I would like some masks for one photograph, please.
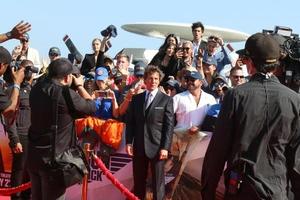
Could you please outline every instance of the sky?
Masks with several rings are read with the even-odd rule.
[[[259,0],[243,1],[231,0],[216,1],[186,0],[182,1],[158,0],[149,0],[145,1],[141,0],[116,1],[86,0],[82,1],[56,0],[47,1],[39,0],[10,0],[1,2],[0,21],[0,33],[4,33],[10,30],[14,25],[23,20],[31,23],[33,29],[29,32],[30,36],[30,46],[38,50],[42,58],[47,56],[50,47],[55,46],[61,48],[62,56],[66,57],[69,52],[62,39],[67,33],[81,53],[81,54],[92,53],[91,44],[92,40],[97,37],[101,37],[101,31],[111,24],[116,25],[118,32],[118,36],[111,39],[112,47],[108,53],[112,57],[118,52],[125,47],[138,48],[157,49],[163,43],[163,39],[152,38],[131,33],[121,29],[121,25],[139,22],[159,22],[192,23],[196,21],[200,21],[205,25],[215,26],[219,27],[232,29],[251,34],[262,31],[262,29],[273,29],[275,25],[287,26],[293,29],[293,33],[300,33],[300,11],[299,13],[300,2],[295,0]],[[16,40],[12,40],[1,44],[11,51],[20,42]],[[237,50],[243,47],[243,43],[231,44]]]

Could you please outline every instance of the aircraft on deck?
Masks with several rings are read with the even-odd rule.
[[[165,38],[168,34],[173,33],[181,39],[187,40],[191,40],[193,39],[192,35],[191,24],[183,23],[168,23],[160,22],[162,23],[154,22],[148,22],[146,23],[138,23],[126,24],[122,26],[122,29],[126,30],[126,31],[146,36],[160,38]],[[249,36],[249,34],[234,30],[230,29],[211,26],[205,25],[205,29],[203,37],[205,41],[209,36],[214,35],[222,38],[225,42],[229,43],[234,42],[241,42],[246,40]]]

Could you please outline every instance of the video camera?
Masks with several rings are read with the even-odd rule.
[[[298,93],[300,93],[300,41],[299,36],[298,34],[294,34],[291,28],[282,26],[275,26],[274,30],[263,30],[263,33],[267,33],[273,36],[273,37],[279,44],[281,48],[282,52],[281,51],[282,56],[280,59],[280,63],[282,74],[278,74],[278,77],[283,84],[290,88]]]

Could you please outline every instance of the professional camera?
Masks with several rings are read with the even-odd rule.
[[[39,71],[40,70],[36,67],[29,65],[27,66],[25,66],[25,70],[24,71],[25,75],[24,77],[24,81],[29,81],[31,78],[33,73],[38,73]],[[9,69],[7,69],[4,74],[3,77],[4,80],[8,83],[13,83],[13,79],[12,77],[11,70]],[[12,61],[10,65],[11,68],[16,71],[20,69],[22,61]]]
[[[274,39],[278,42],[280,46],[282,51],[281,53],[282,55],[280,59],[280,66],[281,73],[277,74],[281,82],[298,93],[300,93],[300,44],[299,35],[297,34],[292,33],[292,29],[288,27],[279,26],[275,26],[274,30],[263,30],[263,33],[267,33],[273,36]]]
[[[106,29],[105,29],[101,31],[101,35],[104,37],[110,36],[112,37],[116,37],[117,35],[117,28],[113,25],[108,26]]]

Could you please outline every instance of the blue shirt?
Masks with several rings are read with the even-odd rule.
[[[94,100],[96,105],[96,111],[95,116],[97,117],[105,120],[110,119],[113,117],[112,114],[112,100],[113,99],[100,97]]]

